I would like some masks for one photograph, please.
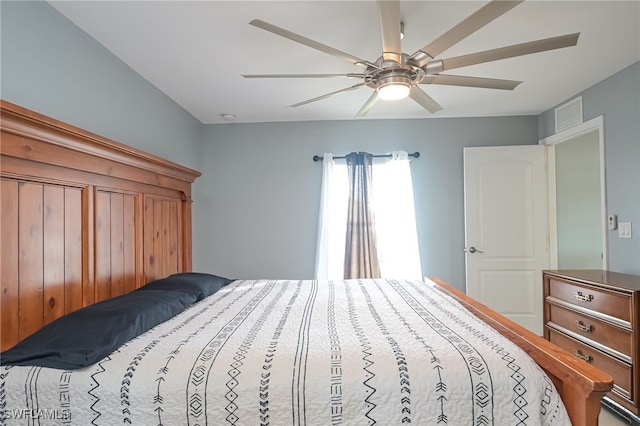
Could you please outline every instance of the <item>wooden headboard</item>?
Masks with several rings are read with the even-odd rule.
[[[191,270],[191,184],[201,173],[1,100],[0,179],[0,197],[1,239],[0,253],[1,301],[1,350],[5,350],[60,316],[90,304],[129,292],[152,280],[174,273]]]

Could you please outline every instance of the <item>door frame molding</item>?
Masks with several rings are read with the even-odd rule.
[[[607,215],[606,182],[605,156],[604,133],[604,115],[599,116],[560,132],[537,141],[539,145],[554,146],[558,144],[593,131],[598,131],[600,163],[601,219],[602,253],[602,267],[606,270],[608,266],[608,248]],[[552,269],[557,269],[558,265],[557,232],[557,217],[555,167],[555,149],[547,149],[547,172],[548,176],[549,235],[550,265]]]

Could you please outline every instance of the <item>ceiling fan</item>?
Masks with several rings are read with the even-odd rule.
[[[509,90],[513,90],[521,81],[442,74],[442,72],[477,64],[572,46],[576,46],[580,32],[483,51],[445,59],[436,59],[441,53],[518,5],[524,0],[509,1],[497,0],[491,1],[433,41],[411,55],[403,53],[401,49],[401,22],[399,1],[378,0],[379,23],[382,40],[382,56],[373,61],[368,61],[258,19],[251,20],[250,24],[275,34],[345,60],[364,69],[362,73],[334,74],[263,74],[243,75],[244,78],[351,78],[363,80],[356,85],[297,103],[289,106],[297,107],[364,87],[373,88],[374,92],[357,113],[355,117],[363,117],[371,110],[378,100],[396,100],[408,96],[428,111],[434,113],[442,109],[436,101],[421,89],[419,85],[435,84]]]

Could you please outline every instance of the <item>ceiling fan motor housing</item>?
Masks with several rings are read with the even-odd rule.
[[[402,63],[388,60],[386,61],[381,57],[375,62],[375,66],[369,66],[365,72],[364,81],[366,85],[374,89],[378,90],[386,86],[393,85],[403,85],[410,87],[421,82],[427,73],[405,54],[402,54]]]
[[[406,54],[402,54],[402,63],[389,60],[384,60],[382,56],[373,64],[376,66],[369,66],[365,72],[364,83],[369,87],[378,90],[382,87],[395,84],[411,86],[419,84],[423,81],[426,76],[431,76],[436,75],[444,70],[443,60],[432,60],[421,66],[420,62]]]

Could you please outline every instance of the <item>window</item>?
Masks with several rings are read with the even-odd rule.
[[[412,183],[408,157],[406,152],[393,153],[393,159],[375,159],[373,166],[372,177],[373,207],[374,211],[380,273],[383,278],[422,278],[416,228]],[[334,160],[331,154],[325,154],[323,168],[322,207],[318,238],[318,253],[316,267],[316,278],[321,279],[342,279],[344,270],[345,238],[347,222],[347,206],[349,195],[349,183],[346,163],[342,160]]]

